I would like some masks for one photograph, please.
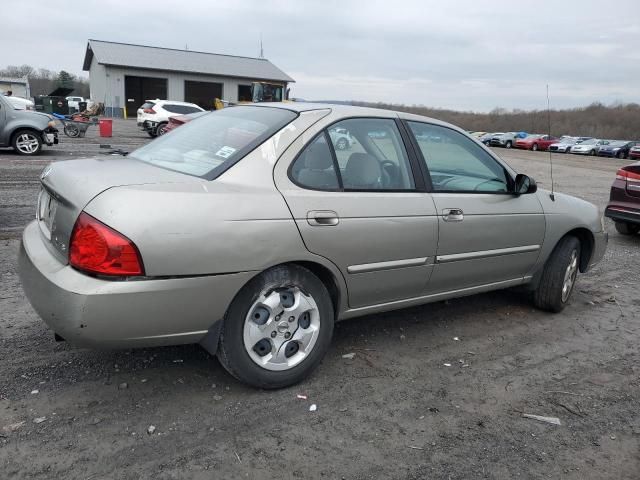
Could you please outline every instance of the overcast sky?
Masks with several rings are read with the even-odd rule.
[[[478,0],[420,1],[386,0],[346,1],[188,0],[174,1],[93,0],[50,2],[35,0],[21,0],[4,6],[0,40],[0,66],[25,64],[86,75],[81,66],[88,38],[157,46],[248,56],[259,56],[259,38],[262,33],[265,57],[295,79],[291,95],[308,99],[361,100],[424,105],[462,110],[488,111],[496,107],[532,109],[546,108],[545,85],[550,84],[552,108],[582,106],[595,102],[640,102],[640,0],[549,0],[526,1]]]

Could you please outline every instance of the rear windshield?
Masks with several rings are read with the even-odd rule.
[[[297,117],[296,113],[288,110],[277,108],[245,106],[237,106],[215,111],[196,119],[132,152],[130,157],[167,169],[212,180],[234,164]]]

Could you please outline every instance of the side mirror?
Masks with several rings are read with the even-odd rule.
[[[537,190],[537,185],[535,180],[523,174],[517,174],[515,181],[515,194],[518,195],[535,193]]]

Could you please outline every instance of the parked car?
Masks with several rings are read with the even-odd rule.
[[[5,96],[4,98],[9,101],[13,107],[17,110],[35,110],[34,106],[34,102],[29,99],[13,96]]]
[[[640,142],[636,141],[611,141],[609,144],[600,146],[597,152],[597,156],[612,157],[616,157],[620,159],[624,159],[629,157],[630,149],[635,146],[640,145]]]
[[[36,219],[24,230],[19,257],[20,281],[33,307],[59,337],[81,346],[122,347],[199,343],[216,356],[230,373],[246,383],[263,388],[285,387],[303,379],[317,366],[329,348],[335,321],[502,288],[524,285],[532,290],[536,307],[557,313],[568,304],[579,271],[585,271],[602,258],[608,241],[597,206],[576,198],[537,189],[535,180],[516,171],[461,130],[443,122],[403,112],[321,104],[273,103],[232,107],[212,112],[122,157],[93,158],[55,162],[42,172]],[[329,131],[343,129],[358,141],[358,152],[338,151]],[[390,140],[383,148],[368,133],[384,131]],[[442,142],[421,141],[416,138],[442,137]]]
[[[169,118],[168,123],[164,130],[165,134],[174,129],[197,118],[207,114],[207,110],[202,112],[197,112],[189,114],[172,117]]]
[[[558,142],[554,143],[549,146],[549,151],[556,153],[569,153],[571,147],[578,142],[578,138],[574,137],[562,137]]]
[[[547,150],[551,144],[555,143],[560,139],[547,135],[533,134],[521,139],[517,139],[515,144],[516,148],[518,148],[536,151],[539,150]]]
[[[157,100],[147,100],[137,111],[137,125],[151,137],[161,136],[165,133],[169,118],[176,116],[206,111],[199,106],[193,103],[174,101],[155,99]]]
[[[85,97],[77,96],[67,96],[66,99],[67,100],[69,109],[72,109],[79,110],[79,103],[81,102],[85,102],[87,101],[83,98]]]
[[[493,133],[486,133],[478,138],[479,141],[485,145],[489,146],[491,141],[491,137],[503,135],[503,133],[501,132],[495,132]]]
[[[337,150],[345,150],[350,148],[354,145],[355,141],[352,137],[348,130],[341,128],[330,128],[329,131],[329,135]],[[380,135],[380,132],[369,132],[373,133],[373,137],[369,136],[373,139],[376,135]]]
[[[575,154],[588,155],[595,156],[597,153],[600,146],[609,144],[609,140],[590,139],[586,139],[578,143],[577,143],[570,148],[570,153]]]
[[[631,147],[631,149],[629,151],[629,158],[632,159],[640,159],[640,145],[638,145]]]
[[[50,146],[58,143],[58,132],[54,118],[46,114],[25,109],[21,103],[17,108],[10,97],[0,96],[0,147],[12,147],[16,153],[23,155],[35,155],[41,152],[43,144]]]
[[[616,230],[623,235],[631,235],[640,232],[640,162],[636,162],[618,170],[610,192],[610,200],[605,210],[605,216],[614,220]]]
[[[526,133],[520,132],[508,132],[500,134],[494,134],[490,141],[490,145],[509,149],[513,147],[518,139],[526,137]]]
[[[475,131],[474,132],[470,132],[470,135],[475,138],[478,139],[486,135],[489,132]]]

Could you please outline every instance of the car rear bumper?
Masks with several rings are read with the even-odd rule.
[[[617,205],[614,203],[610,203],[605,210],[605,216],[615,221],[625,222],[629,223],[640,224],[640,208],[638,209],[631,208],[625,205]]]
[[[35,221],[25,228],[19,254],[19,271],[24,291],[34,309],[53,331],[71,343],[81,346],[112,348],[169,345],[200,342],[209,331],[215,331],[237,291],[253,276],[255,272],[246,272],[206,276],[159,279],[121,280],[104,280],[83,274],[53,257],[46,247],[38,226]]]

